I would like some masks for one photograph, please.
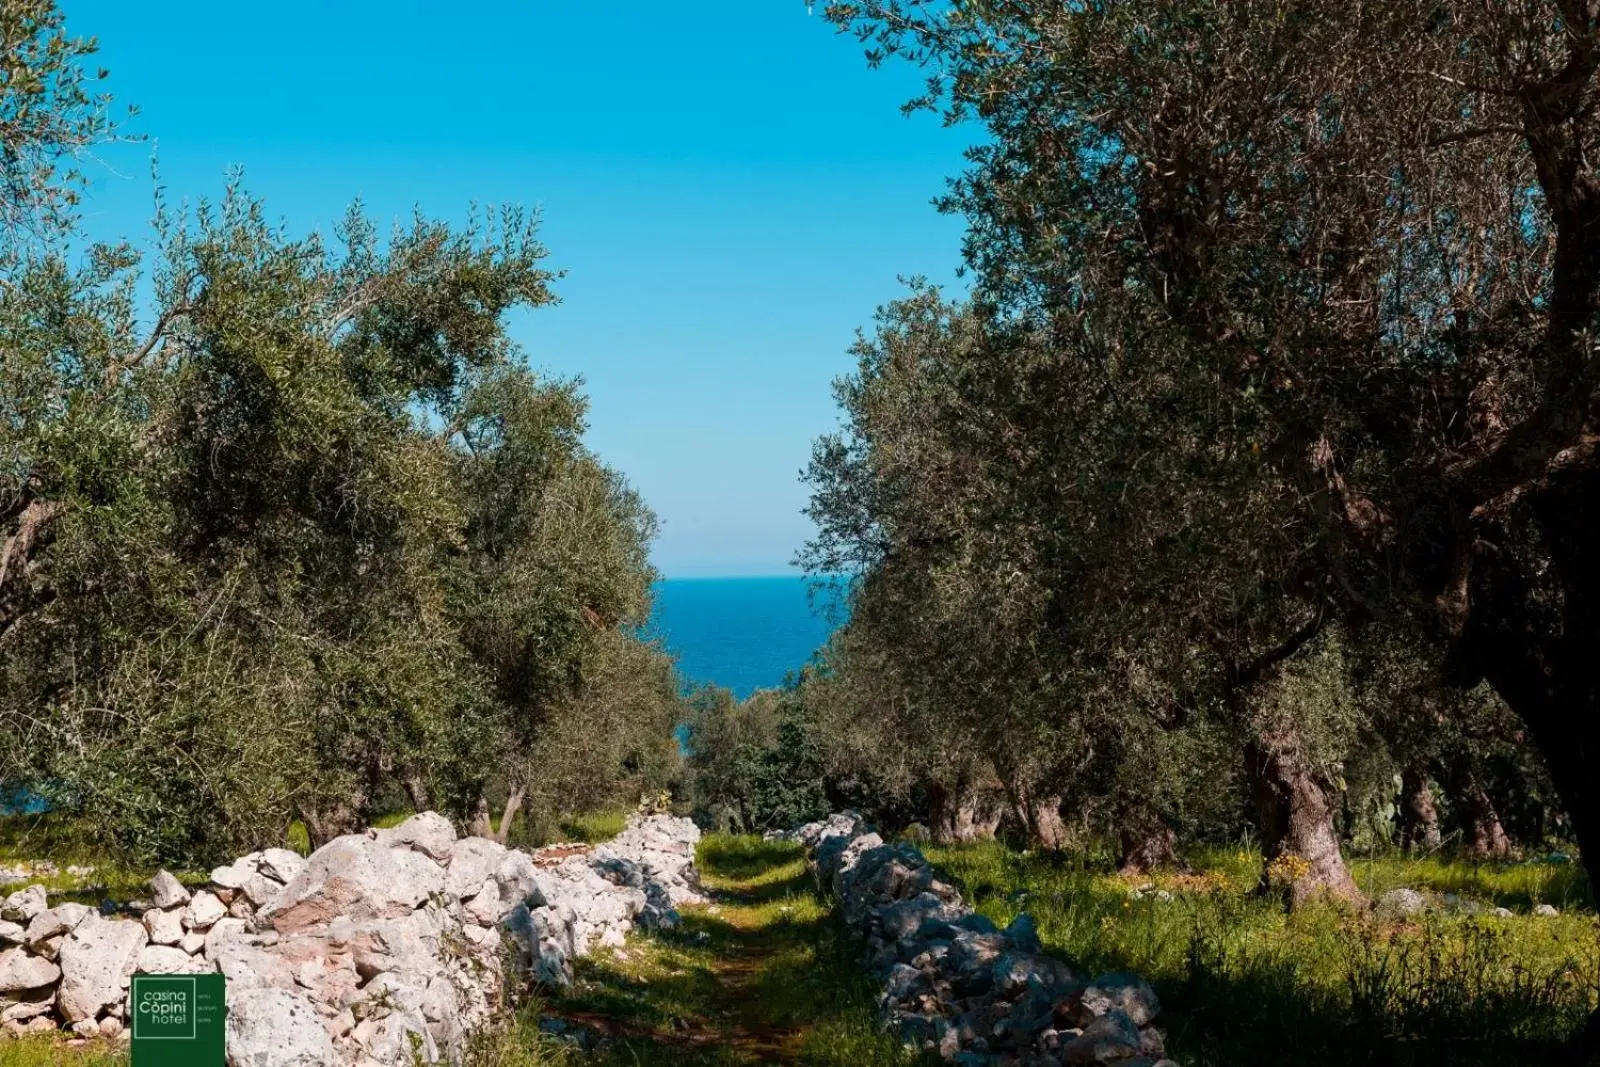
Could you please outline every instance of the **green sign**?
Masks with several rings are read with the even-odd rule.
[[[225,991],[223,974],[210,973],[186,975],[136,975],[131,979],[130,1002],[132,1067],[223,1067],[225,1054]]]

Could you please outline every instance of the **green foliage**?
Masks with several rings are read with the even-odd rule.
[[[740,703],[726,690],[707,686],[691,697],[685,740],[691,797],[697,816],[724,831],[751,832],[791,828],[826,814],[829,807],[820,738],[798,693],[786,690],[762,690]]]
[[[648,610],[650,514],[629,487],[582,446],[584,403],[574,383],[533,376],[503,331],[506,311],[552,301],[533,220],[511,210],[457,231],[422,219],[385,240],[354,210],[333,244],[289,237],[267,224],[258,203],[231,187],[221,203],[158,221],[155,324],[139,329],[133,298],[141,261],[128,250],[96,249],[76,272],[57,254],[26,264],[0,290],[0,377],[10,418],[0,425],[0,476],[14,533],[0,577],[0,720],[19,742],[0,755],[0,780],[24,782],[95,827],[103,843],[136,860],[199,864],[282,839],[297,816],[315,844],[402,803],[465,815],[482,792],[533,777],[560,811],[599,803],[671,774],[670,730],[678,715],[670,661],[630,635]]]
[[[599,844],[616,837],[626,826],[628,811],[621,809],[610,811],[600,811],[570,816],[559,821],[563,840]]]
[[[115,128],[107,116],[111,96],[94,90],[109,72],[88,64],[98,47],[94,39],[70,36],[54,0],[9,0],[0,7],[0,130],[4,131],[5,150],[0,156],[0,257],[9,259],[28,238],[47,239],[71,225],[85,178],[73,165],[91,148],[112,136]]]
[[[1137,721],[1183,730],[1209,717],[1236,734],[1265,845],[1309,857],[1316,879],[1349,893],[1329,822],[1342,805],[1354,823],[1388,806],[1370,791],[1388,757],[1417,800],[1434,780],[1483,849],[1505,848],[1490,790],[1516,797],[1532,839],[1561,824],[1547,782],[1558,785],[1580,840],[1600,826],[1588,757],[1600,736],[1595,506],[1597,488],[1595,323],[1600,320],[1600,181],[1594,159],[1600,20],[1580,7],[1400,3],[1328,6],[1201,2],[1044,5],[865,0],[828,4],[827,17],[862,41],[872,64],[893,56],[929,71],[926,93],[907,104],[981,127],[941,206],[966,218],[972,300],[953,307],[920,290],[887,310],[840,393],[846,429],[819,444],[810,474],[820,535],[806,559],[816,570],[858,577],[852,616],[865,671],[890,660],[902,735],[930,735],[958,751],[981,748],[1020,813],[1097,767],[1120,808],[1134,800],[1119,765],[1143,772],[1161,746]],[[1517,730],[1401,727],[1382,701],[1354,700],[1362,644],[1394,639],[1368,630],[1407,629],[1411,709],[1482,724],[1510,707],[1542,746],[1543,768]],[[1346,766],[1362,766],[1367,793],[1346,802]],[[973,776],[955,761],[939,760],[942,789]],[[1172,823],[1178,804],[1159,795],[1144,816]],[[1317,664],[1334,639],[1344,665]],[[1483,707],[1483,681],[1504,706]]]

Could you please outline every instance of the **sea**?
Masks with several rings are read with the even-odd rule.
[[[760,688],[781,686],[790,675],[799,671],[825,643],[839,619],[836,600],[825,591],[819,593],[807,579],[795,576],[771,577],[693,578],[665,579],[656,585],[654,611],[646,632],[659,637],[677,657],[680,674],[691,684],[714,684],[728,689],[741,700]]]

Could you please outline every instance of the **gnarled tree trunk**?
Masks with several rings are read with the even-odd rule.
[[[1401,843],[1406,849],[1432,851],[1440,848],[1441,838],[1437,808],[1427,774],[1421,768],[1409,767],[1402,771],[1400,806]]]
[[[480,795],[476,801],[473,814],[468,825],[468,833],[472,836],[488,838],[493,838],[494,834],[488,802],[486,798]]]
[[[995,802],[989,790],[968,787],[964,781],[949,789],[938,783],[929,786],[931,831],[934,840],[940,843],[954,843],[993,839],[1001,821],[1001,806]]]
[[[414,811],[420,813],[431,809],[430,797],[426,782],[421,773],[413,770],[403,776],[401,782]]]
[[[1476,775],[1464,768],[1459,774],[1456,784],[1456,801],[1461,811],[1468,853],[1480,859],[1500,859],[1511,855],[1514,851],[1510,840],[1504,829],[1492,799]]]
[[[515,819],[521,808],[526,796],[526,786],[518,785],[510,789],[499,825],[493,835],[494,840],[502,844],[506,844]]]
[[[1153,811],[1142,808],[1127,812],[1122,816],[1119,834],[1121,851],[1119,873],[1131,876],[1143,875],[1159,869],[1184,866],[1175,852],[1176,833]]]
[[[1264,855],[1270,870],[1287,876],[1291,906],[1324,896],[1354,902],[1365,900],[1342,858],[1334,816],[1331,781],[1312,761],[1297,730],[1287,723],[1259,730],[1246,746],[1246,769],[1260,829]]]
[[[310,846],[314,850],[321,847],[337,837],[356,832],[359,828],[360,819],[355,807],[341,803],[325,809],[301,808],[301,818],[306,827]]]

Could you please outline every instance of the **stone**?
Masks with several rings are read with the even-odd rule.
[[[1547,904],[1539,904],[1532,909],[1532,915],[1540,917],[1553,917],[1559,915],[1558,911],[1554,906]]]
[[[502,900],[499,885],[493,878],[487,878],[479,891],[464,906],[466,913],[480,925],[487,927],[496,925],[509,909],[509,905]]]
[[[25,944],[4,957],[8,966],[32,968],[27,980],[54,983],[0,997],[5,1032],[54,1027],[52,995],[61,990],[63,1023],[79,1035],[123,1036],[130,974],[220,970],[230,984],[229,1066],[266,1067],[311,1063],[340,1067],[409,1067],[413,1046],[427,1060],[461,1061],[473,1030],[490,1022],[504,991],[503,960],[514,959],[535,978],[555,985],[571,982],[571,961],[599,945],[618,949],[635,926],[665,927],[678,922],[673,899],[695,894],[692,823],[666,816],[632,820],[619,845],[608,848],[568,847],[535,857],[485,840],[457,840],[447,821],[427,814],[393,829],[338,839],[305,860],[284,849],[252,853],[212,872],[213,886],[190,894],[168,873],[151,880],[150,902],[125,904],[139,919],[112,918],[120,909],[107,902],[104,917],[79,904],[44,910],[4,931]],[[46,901],[29,893],[28,909]]]
[[[1039,953],[1042,948],[1034,919],[1028,913],[1019,913],[1003,932],[1018,948],[1027,953]]]
[[[16,922],[0,920],[0,945],[9,944],[22,944],[26,930],[25,926]]]
[[[60,948],[59,958],[62,975],[58,996],[58,1003],[62,1016],[69,1022],[91,1019],[122,1000],[141,953],[147,942],[145,927],[140,922],[90,917],[79,923]]]
[[[219,942],[214,951],[208,949],[206,960],[226,977],[229,989],[262,988],[295,989],[297,978],[295,968],[287,961],[242,936],[235,936]]]
[[[151,902],[155,908],[164,909],[179,907],[189,902],[191,896],[188,890],[169,871],[161,870],[150,880]]]
[[[177,945],[185,936],[181,911],[176,910],[168,911],[152,909],[145,912],[142,920],[150,940],[153,944],[167,946]]]
[[[255,987],[230,991],[226,1025],[226,1039],[229,1067],[326,1067],[339,1061],[331,1036],[319,1019],[316,1009],[303,997],[282,989]]]
[[[1140,1033],[1137,1025],[1121,1011],[1113,1010],[1092,1020],[1079,1035],[1064,1043],[1060,1050],[1060,1059],[1067,1064],[1102,1064],[1129,1060],[1140,1053]]]
[[[198,961],[178,947],[167,945],[153,944],[145,947],[139,954],[136,966],[137,973],[152,974],[169,974],[190,973],[204,968],[203,961]]]
[[[194,894],[184,913],[185,925],[192,930],[206,930],[227,914],[227,908],[216,895],[208,891],[203,890]]]
[[[211,872],[209,880],[212,885],[226,890],[230,890],[236,893],[242,891],[247,880],[254,873],[253,869],[243,866],[242,860],[228,866],[216,868]]]
[[[225,916],[212,925],[206,933],[204,944],[204,955],[209,960],[214,960],[217,953],[224,944],[247,935],[249,925],[243,920]]]
[[[1428,908],[1428,900],[1421,892],[1407,888],[1397,888],[1384,893],[1375,904],[1374,911],[1380,917],[1391,921],[1406,918],[1424,911]]]
[[[386,847],[411,849],[443,864],[451,862],[457,838],[456,830],[450,820],[435,812],[427,811],[413,816],[394,828],[373,831],[373,836]]]
[[[257,867],[258,872],[282,884],[286,884],[303,871],[306,865],[306,858],[291,850],[280,848],[270,848],[261,852]]]
[[[1145,1026],[1159,1014],[1159,1000],[1150,985],[1137,975],[1117,972],[1099,975],[1084,991],[1080,1000],[1084,1010],[1096,1017],[1117,1010],[1126,1015],[1137,1026]]]
[[[260,909],[270,904],[283,889],[284,885],[257,871],[247,877],[240,891],[244,900],[247,900],[252,909]],[[234,906],[241,902],[236,898]],[[234,913],[230,904],[230,914]]]
[[[26,923],[48,907],[46,892],[42,885],[34,884],[10,894],[0,903],[0,919],[16,923]]]
[[[259,915],[281,933],[288,934],[330,921],[338,915],[348,915],[359,920],[403,916],[416,908],[434,892],[443,892],[446,872],[420,853],[388,849],[365,835],[346,835],[333,840],[310,856],[306,866]]]
[[[496,842],[486,838],[472,836],[459,839],[452,845],[446,877],[445,892],[450,897],[465,898],[478,892],[485,880],[493,877],[510,850]]]
[[[13,948],[0,952],[0,994],[10,995],[45,988],[56,982],[61,977],[61,970],[56,964],[46,959],[32,955],[19,948]]]
[[[1021,913],[1002,932],[986,917],[962,904],[959,891],[937,876],[918,851],[907,843],[887,847],[849,812],[781,836],[810,848],[813,869],[821,886],[832,889],[844,922],[864,937],[871,967],[885,979],[880,1006],[883,1023],[909,1047],[970,1067],[1059,1067],[1065,1063],[1152,1067],[1164,1054],[1159,1031],[1144,1027],[1160,1010],[1153,990],[1136,975],[1104,974],[1089,987],[1072,965],[1044,953],[1033,918]],[[1057,1031],[1057,1018],[1083,1027]]]
[[[1490,911],[1490,915],[1496,918],[1503,919],[1514,918],[1514,913],[1510,910],[1503,907],[1496,907]]]
[[[50,1032],[56,1030],[55,1020],[48,1016],[40,1016],[23,1023],[5,1023],[6,1032],[19,1036],[35,1033]]]
[[[42,987],[31,991],[15,991],[0,999],[0,1023],[23,1023],[36,1018],[49,1015],[54,1009],[54,988]]]
[[[23,942],[35,953],[52,959],[56,957],[61,941],[87,917],[92,914],[92,910],[81,904],[66,903],[36,914],[28,925]]]

